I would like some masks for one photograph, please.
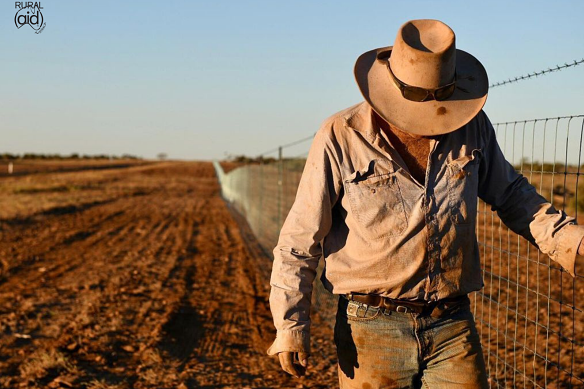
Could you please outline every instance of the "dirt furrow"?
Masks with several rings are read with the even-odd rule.
[[[168,162],[115,171],[93,171],[35,176],[34,189],[25,189],[32,182],[10,177],[3,190],[10,192],[10,185],[28,195],[22,201],[42,203],[44,196],[50,194],[50,204],[70,204],[59,208],[31,208],[30,213],[0,224],[0,258],[6,265],[0,284],[0,388],[87,388],[92,389],[163,388],[258,388],[335,387],[334,360],[314,357],[314,366],[309,376],[298,382],[281,371],[275,359],[264,354],[274,335],[268,304],[270,259],[260,248],[243,219],[231,212],[219,195],[219,188],[211,163]],[[322,353],[330,332],[316,330],[316,353]],[[71,191],[51,191],[56,181],[60,187],[77,188]],[[27,209],[24,205],[15,204],[15,209]]]

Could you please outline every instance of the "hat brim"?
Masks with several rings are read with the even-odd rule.
[[[443,134],[455,131],[469,122],[482,108],[486,101],[488,90],[488,79],[486,71],[480,62],[473,55],[461,50],[456,49],[456,88],[453,94],[447,100],[441,101],[432,100],[421,102],[416,102],[405,99],[390,77],[386,64],[376,58],[378,53],[391,50],[393,46],[389,46],[369,51],[361,55],[355,63],[354,73],[357,84],[364,98],[379,115],[388,122],[402,130],[413,134],[426,136]]]

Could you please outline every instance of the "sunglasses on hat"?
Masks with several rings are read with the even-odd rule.
[[[454,81],[446,85],[434,89],[430,89],[409,85],[405,83],[395,76],[391,68],[390,63],[391,50],[379,53],[377,59],[385,62],[394,84],[400,91],[403,97],[408,100],[416,102],[421,102],[430,100],[443,101],[449,98],[453,94],[456,87],[456,72],[454,76]]]

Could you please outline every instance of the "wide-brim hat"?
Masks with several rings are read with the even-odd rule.
[[[457,130],[469,122],[484,107],[488,90],[488,76],[482,64],[471,54],[455,48],[455,36],[453,30],[439,20],[411,20],[401,26],[393,46],[379,48],[365,52],[356,60],[354,74],[361,93],[376,113],[389,123],[408,133],[427,136],[443,134]],[[431,97],[424,101],[411,101],[404,97],[398,85],[406,85],[433,90],[454,82],[455,86],[451,96],[441,101],[436,100]]]

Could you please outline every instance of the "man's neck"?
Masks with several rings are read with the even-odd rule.
[[[410,173],[420,184],[424,185],[427,166],[428,157],[430,153],[430,149],[431,137],[416,135],[405,132],[393,126],[374,113],[374,117],[376,122],[380,128],[386,135],[392,145],[403,159]]]

